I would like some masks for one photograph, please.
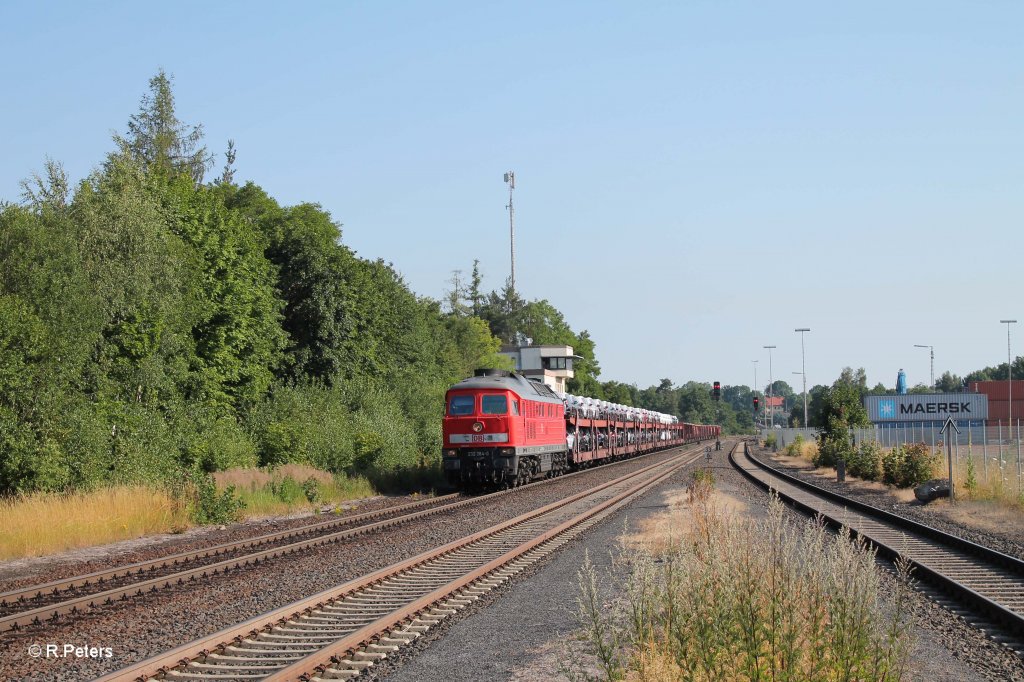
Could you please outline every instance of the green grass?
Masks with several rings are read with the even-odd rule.
[[[338,476],[310,467],[299,465],[286,465],[273,469],[239,468],[213,474],[219,490],[226,490],[230,485],[243,504],[242,515],[247,518],[280,515],[321,509],[325,506],[336,506],[348,501],[370,497],[377,494],[366,478]]]

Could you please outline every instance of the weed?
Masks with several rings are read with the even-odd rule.
[[[166,490],[145,486],[113,486],[73,494],[37,493],[0,500],[0,559],[6,559],[49,554],[79,547],[93,546],[159,532],[181,532],[191,524],[185,505],[178,502]]]
[[[725,515],[712,504],[692,505],[693,523],[685,535],[668,543],[654,556],[649,548],[623,550],[622,561],[630,570],[625,580],[621,608],[612,609],[600,599],[599,579],[588,560],[579,573],[581,637],[604,680],[627,679],[648,682],[670,679],[699,682],[715,680],[872,680],[894,682],[908,678],[910,635],[908,606],[909,568],[902,564],[899,589],[892,604],[882,605],[874,551],[845,531],[834,537],[819,523],[790,524],[784,517],[781,501],[773,497],[766,517],[759,520]]]

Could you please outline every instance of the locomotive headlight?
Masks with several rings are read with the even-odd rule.
[[[447,457],[455,457],[459,454],[457,450],[449,449],[451,450],[445,450],[443,454]]]
[[[483,430],[484,426],[482,422],[476,421],[478,422],[474,422],[472,426],[472,430],[477,433],[481,432]]]

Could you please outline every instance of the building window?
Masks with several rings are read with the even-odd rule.
[[[556,370],[564,370],[568,368],[567,361],[569,359],[562,357],[550,357],[543,359],[543,366],[545,369]]]

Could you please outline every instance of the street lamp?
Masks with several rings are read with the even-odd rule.
[[[757,383],[757,363],[760,362],[756,359],[751,361],[754,363],[754,379],[753,392],[756,397]],[[755,429],[757,424],[757,415],[756,412],[754,415]]]
[[[774,345],[766,345],[762,347],[769,350],[769,359],[770,379],[768,400],[766,402],[771,403],[773,392],[772,353],[770,352],[777,347]],[[774,429],[774,405],[770,405],[766,408],[770,409],[771,429]]]
[[[806,413],[807,415],[806,406],[806,398],[805,400],[805,422],[802,427],[806,428],[807,427],[806,420]],[[792,374],[797,375],[804,375],[804,372],[798,371],[793,371]],[[804,385],[806,385],[806,381],[804,379]]]
[[[806,376],[804,341],[804,336],[805,332],[809,332],[811,328],[798,328],[793,331],[800,333],[801,339],[802,371],[799,373],[803,375],[803,391],[804,413],[804,428],[807,428],[808,424],[808,408],[807,399]]]
[[[1008,414],[1011,430],[1012,428],[1012,364],[1010,346],[1010,324],[1017,323],[1017,320],[1007,320],[1000,320],[1000,323],[1007,324],[1007,338],[1008,360]]]
[[[928,348],[930,351],[930,371],[931,387],[933,391],[935,391],[934,370],[934,347],[930,345],[914,344],[914,347],[921,348]]]

